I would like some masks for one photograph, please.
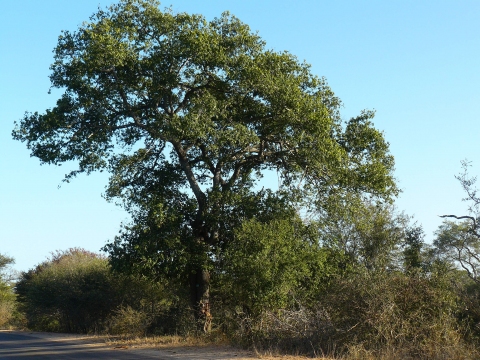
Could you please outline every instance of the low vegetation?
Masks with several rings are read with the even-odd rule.
[[[326,235],[341,231],[340,224],[306,223],[297,217],[272,220],[265,223],[253,220],[244,223],[236,233],[238,246],[229,248],[221,259],[223,268],[211,271],[215,273],[211,330],[207,334],[199,330],[189,302],[184,300],[189,285],[173,279],[153,281],[145,277],[113,271],[106,257],[80,249],[55,252],[49,259],[22,275],[16,284],[17,308],[25,315],[27,327],[35,330],[109,334],[130,341],[136,338],[168,339],[189,339],[185,344],[226,341],[241,346],[252,347],[262,354],[299,354],[316,357],[379,359],[461,359],[477,357],[480,331],[480,286],[468,273],[457,266],[445,248],[445,236],[451,232],[443,225],[439,228],[438,239],[432,247],[424,243],[421,228],[409,222],[405,215],[396,213],[390,206],[372,208],[370,203],[365,203],[364,220],[372,223],[372,217],[377,219],[377,225],[370,227],[357,218],[355,227],[343,228],[343,243],[322,242]],[[367,259],[365,250],[373,241],[385,245],[380,258],[375,256]]]
[[[13,285],[11,277],[8,272],[8,266],[14,263],[14,259],[1,254],[0,255],[0,329],[8,326],[14,322],[14,319],[19,315],[16,311],[15,299],[15,295],[13,289]]]

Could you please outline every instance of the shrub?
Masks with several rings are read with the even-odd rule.
[[[145,336],[148,328],[152,321],[146,313],[146,312],[133,309],[131,306],[120,306],[109,319],[109,332],[114,335],[126,335],[136,337]]]
[[[329,304],[330,312],[334,313],[334,308],[338,309],[335,316],[342,329],[337,336],[343,345],[348,346],[360,344],[366,349],[380,354],[387,349],[413,358],[435,358],[447,352],[449,348],[454,348],[459,346],[461,342],[460,330],[455,317],[458,310],[455,295],[442,279],[430,278],[419,275],[408,276],[396,273],[392,274],[386,273],[354,277],[355,283],[351,282],[341,284],[337,291],[343,291],[347,297],[343,297],[337,292],[335,297],[331,298],[334,304]],[[350,314],[350,319],[345,318],[345,314]]]
[[[358,271],[332,281],[328,289],[319,296],[316,303],[297,303],[288,308],[265,311],[257,316],[244,316],[242,325],[238,327],[236,337],[239,341],[253,345],[258,349],[315,355],[343,356],[370,359],[382,358],[441,359],[454,358],[460,354],[471,356],[476,351],[463,340],[464,329],[457,320],[459,305],[455,293],[445,278],[435,276],[409,275],[398,273]]]
[[[9,265],[14,263],[14,259],[0,254],[0,329],[10,324],[15,315],[15,295],[13,291],[13,287],[11,282],[9,278],[5,272]]]
[[[80,249],[76,248],[53,254],[51,258],[22,275],[16,287],[19,302],[26,315],[28,326],[33,329],[46,331],[85,332],[97,331],[102,328],[103,322],[119,301],[115,286],[115,282],[110,273],[107,260],[99,255]]]
[[[304,224],[297,218],[287,220],[274,220],[267,223],[261,223],[256,220],[245,221],[236,233],[236,240],[225,252],[221,269],[220,278],[223,299],[229,304],[232,309],[240,308],[249,314],[256,315],[266,310],[273,310],[287,307],[292,301],[292,293],[297,298],[307,299],[316,291],[317,286],[338,270],[336,266],[338,254],[330,250],[320,248],[315,236],[315,230]]]
[[[148,325],[157,323],[161,317],[171,305],[171,296],[167,296],[163,284],[150,282],[140,277],[113,273],[107,259],[100,255],[76,247],[65,251],[57,251],[48,259],[31,270],[22,274],[16,286],[19,306],[25,315],[27,324],[30,329],[42,331],[54,331],[87,333],[92,332],[104,332],[110,330],[116,333],[126,335],[130,330],[134,336],[152,330]]]
[[[7,299],[4,298],[0,299],[0,328],[2,328],[9,324],[13,317],[15,309],[15,306],[14,299]]]

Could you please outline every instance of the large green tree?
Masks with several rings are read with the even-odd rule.
[[[266,170],[275,170],[282,181],[282,190],[297,189],[313,205],[332,192],[353,191],[388,197],[397,192],[392,174],[394,162],[382,133],[374,128],[371,122],[374,113],[367,111],[343,124],[339,112],[340,103],[324,80],[312,74],[309,66],[287,52],[276,52],[266,49],[262,39],[236,18],[227,14],[208,22],[201,16],[160,10],[157,0],[123,0],[105,10],[100,10],[74,32],[63,32],[58,40],[51,76],[52,87],[65,90],[55,107],[43,113],[27,113],[13,131],[13,138],[26,142],[32,156],[38,157],[42,163],[57,164],[73,160],[78,161],[78,169],[66,175],[66,181],[78,174],[107,169],[112,174],[108,195],[121,198],[129,210],[137,214],[142,223],[123,238],[129,241],[145,233],[153,222],[176,236],[151,238],[151,242],[162,242],[162,246],[154,248],[150,262],[167,262],[182,258],[187,264],[193,302],[198,313],[205,315],[209,307],[209,264],[215,260],[215,250],[222,241],[221,218],[225,211],[233,215],[238,196],[255,197],[254,184]],[[169,243],[180,243],[181,255],[172,258]]]

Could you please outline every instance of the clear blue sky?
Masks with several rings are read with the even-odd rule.
[[[441,222],[437,215],[448,213],[463,214],[467,204],[461,202],[462,192],[454,177],[460,170],[460,160],[467,158],[474,162],[472,173],[480,173],[480,120],[480,1],[420,1],[394,0],[390,1],[254,0],[205,0],[171,0],[161,3],[177,12],[200,13],[211,19],[227,9],[246,23],[266,41],[268,47],[278,51],[287,50],[310,63],[315,74],[326,77],[331,87],[344,103],[343,117],[347,119],[365,109],[376,109],[375,127],[382,129],[396,159],[396,176],[403,193],[397,202],[398,208],[415,217],[424,227],[428,239],[432,240],[434,231]],[[58,93],[49,94],[49,67],[52,62],[52,51],[62,30],[74,30],[100,6],[110,5],[111,0],[17,0],[2,2],[0,32],[0,252],[15,257],[17,270],[27,270],[43,260],[52,251],[77,246],[96,252],[118,232],[120,222],[127,219],[127,214],[113,204],[107,203],[100,197],[108,178],[106,174],[83,176],[58,188],[65,173],[74,168],[74,163],[60,167],[40,166],[38,160],[30,157],[25,145],[11,140],[13,122],[20,119],[25,111],[44,111],[55,104]]]

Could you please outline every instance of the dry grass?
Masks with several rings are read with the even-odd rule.
[[[312,357],[310,357],[299,355],[287,355],[271,351],[265,352],[254,351],[257,358],[264,360],[280,360],[278,359],[287,360],[303,360],[312,359]],[[334,360],[334,358],[330,357],[322,357],[318,356],[313,358],[323,360]]]
[[[226,338],[199,337],[163,336],[127,338],[106,336],[96,338],[102,339],[110,346],[117,347],[140,348],[161,348],[165,349],[190,348],[194,347],[199,350],[219,351],[232,349],[231,345]],[[235,360],[250,359],[275,360],[306,360],[311,358],[304,356],[296,355],[298,356],[280,354],[273,351],[260,351],[256,350],[252,351],[236,349],[242,355],[241,357],[235,356]],[[319,357],[315,359],[332,360],[334,358]]]
[[[274,350],[255,350],[251,351],[234,348],[226,339],[215,341],[207,337],[155,336],[157,337],[140,337],[127,339],[123,338],[108,336],[97,336],[93,337],[86,337],[90,340],[104,342],[110,347],[122,347],[142,349],[149,349],[153,348],[178,350],[196,348],[195,353],[204,352],[206,355],[214,353],[226,353],[234,351],[237,355],[227,359],[246,360],[256,359],[267,360],[303,360],[312,359],[312,357],[297,355],[286,355]],[[361,346],[352,346],[344,356],[336,357],[326,357],[319,355],[313,357],[314,359],[329,360],[341,359],[344,360],[374,360],[381,359],[385,360],[410,359],[418,359],[423,358],[427,359],[454,360],[477,359],[479,354],[475,348],[470,348],[460,347],[447,349],[443,348],[443,352],[439,352],[439,349],[432,349],[431,353],[423,357],[413,357],[404,349],[385,349],[375,352],[366,350]]]
[[[112,336],[106,336],[105,339],[107,343],[114,345],[121,345],[132,346],[141,347],[139,346],[148,347],[184,347],[203,346],[212,345],[212,342],[200,337],[193,337],[171,336],[158,336],[136,337]]]

